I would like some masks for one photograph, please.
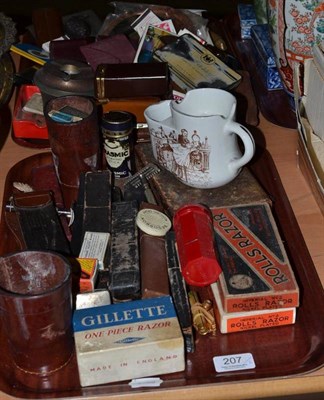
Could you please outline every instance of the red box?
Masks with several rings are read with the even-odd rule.
[[[23,107],[32,96],[32,95],[36,93],[41,93],[38,87],[34,85],[21,85],[19,89],[18,95],[14,110],[13,117],[13,133],[16,138],[35,139],[48,139],[48,132],[44,116],[35,113],[23,111]]]

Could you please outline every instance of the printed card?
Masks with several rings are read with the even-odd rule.
[[[201,87],[211,87],[223,89],[230,89],[238,85],[241,79],[240,75],[225,64],[191,35],[185,34],[180,37],[176,40],[154,51],[154,58],[168,63],[170,69],[172,80],[180,86],[184,90],[189,90]]]
[[[141,40],[134,60],[135,63],[148,63],[153,61],[154,52],[164,46],[165,42],[162,40],[166,37],[172,37],[176,38],[176,36],[170,32],[162,29],[156,26],[148,25],[146,31]]]

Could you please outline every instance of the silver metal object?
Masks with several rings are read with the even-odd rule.
[[[71,226],[74,220],[74,212],[72,208],[69,210],[62,209],[56,208],[56,210],[59,216],[67,216],[65,217],[69,218],[69,226]],[[15,212],[16,211],[14,205],[10,202],[5,205],[5,211],[11,212]]]

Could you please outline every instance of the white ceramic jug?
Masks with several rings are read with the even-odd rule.
[[[248,163],[254,155],[255,145],[251,133],[239,123],[235,122],[236,100],[234,96],[225,90],[209,88],[189,90],[182,101],[168,100],[149,106],[144,113],[149,129],[153,153],[157,162],[171,172],[181,181],[187,185],[197,188],[215,188],[226,184],[234,179],[239,173],[242,167]],[[240,138],[244,149],[242,155],[239,144],[238,138]]]

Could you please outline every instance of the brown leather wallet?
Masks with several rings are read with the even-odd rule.
[[[142,298],[148,298],[157,297],[165,295],[170,295],[165,245],[165,241],[164,237],[158,237],[147,234],[140,230],[140,252],[141,282]],[[144,202],[140,206],[141,209],[146,208],[152,208],[162,212],[162,208],[156,205]]]
[[[140,236],[140,251],[141,257],[140,261],[141,267],[141,276],[142,298],[148,298],[157,297],[170,294],[169,289],[166,260],[165,241],[163,237],[155,237],[142,232]]]
[[[51,60],[57,60],[61,59],[66,60],[70,60],[82,62],[86,63],[86,59],[82,52],[81,53],[80,47],[90,43],[94,42],[94,37],[88,37],[88,38],[65,40],[52,40],[49,45],[49,51]]]

